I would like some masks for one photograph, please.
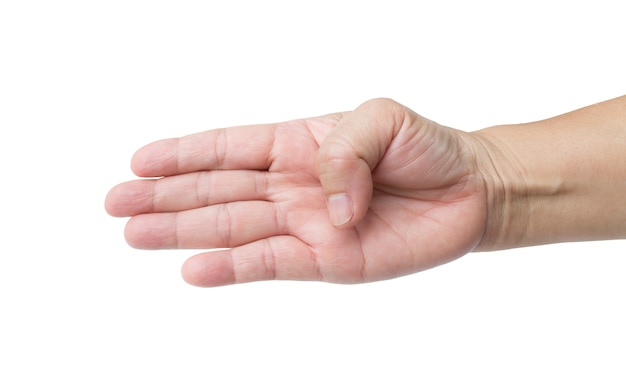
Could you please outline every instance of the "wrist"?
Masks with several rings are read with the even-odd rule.
[[[476,251],[489,251],[544,244],[560,241],[559,230],[554,226],[558,224],[558,214],[559,204],[566,203],[569,187],[560,173],[554,159],[549,156],[534,137],[527,125],[508,125],[491,127],[472,133],[477,154],[476,159],[476,168],[482,179],[486,196],[487,220],[484,236]]]
[[[519,246],[521,242],[529,224],[529,209],[525,191],[526,171],[516,157],[507,147],[500,143],[499,136],[500,128],[488,128],[470,134],[476,172],[484,187],[487,216],[484,234],[479,244],[474,251],[491,251]]]
[[[626,188],[626,158],[624,152],[626,141],[626,96],[542,121],[526,124],[490,127],[470,134],[474,144],[477,174],[481,175],[485,186],[488,221],[483,239],[477,250],[493,250],[561,242],[626,238],[626,211],[624,203],[624,192]]]

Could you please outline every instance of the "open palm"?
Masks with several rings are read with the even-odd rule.
[[[194,285],[209,286],[273,279],[316,280],[347,283],[381,280],[423,270],[457,258],[472,250],[482,238],[486,222],[486,196],[471,149],[464,137],[469,135],[435,124],[391,100],[369,101],[354,111],[277,124],[226,128],[157,142],[140,149],[133,159],[133,169],[138,176],[159,178],[132,181],[118,185],[107,195],[106,208],[113,216],[132,216],[126,228],[126,238],[130,245],[139,248],[230,248],[201,253],[189,259],[182,268],[185,279]],[[339,223],[328,211],[328,195],[350,195],[353,212]]]

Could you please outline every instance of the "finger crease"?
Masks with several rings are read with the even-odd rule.
[[[150,193],[152,194],[149,196],[151,207],[150,213],[151,212],[157,212],[156,207],[158,205],[156,200],[157,198],[156,194],[157,186],[157,184],[161,181],[158,179],[152,183],[152,187]]]
[[[276,140],[276,131],[280,130],[279,129],[279,126],[275,126],[277,127],[274,127],[274,131],[271,132],[270,148],[268,152],[267,151],[267,156],[265,162],[265,169],[268,170],[270,169],[274,159],[274,152]]]
[[[228,149],[227,140],[226,130],[222,128],[223,129],[218,129],[215,138],[215,143],[213,147],[215,162],[216,164],[214,168],[223,169],[226,159],[226,149]]]
[[[273,208],[274,216],[273,216],[275,228],[277,230],[278,234],[282,234],[286,233],[284,230],[285,225],[282,216],[282,212],[280,207],[278,204],[274,204],[274,210]]]
[[[262,259],[265,270],[266,279],[273,280],[276,278],[276,274],[275,257],[273,248],[269,239],[265,239],[264,242],[264,250]]]
[[[196,203],[197,205],[201,205],[206,201],[201,198],[202,194],[202,185],[201,181],[202,179],[203,173],[199,172],[196,177],[196,186],[195,190],[196,194]]]
[[[223,245],[223,246],[228,248],[232,247],[231,242],[231,235],[232,229],[231,225],[232,223],[229,209],[227,204],[221,204],[218,208],[216,223],[216,230]]]
[[[181,151],[182,142],[181,138],[177,138],[175,139],[176,143],[175,145],[176,153],[176,169],[177,167],[176,173],[180,173],[182,172]]]
[[[174,241],[173,246],[180,249],[181,247],[182,249],[181,244],[179,226],[178,218],[179,214],[174,212],[173,217],[174,237]]]

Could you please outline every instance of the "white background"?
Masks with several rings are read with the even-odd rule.
[[[193,1],[0,1],[0,206],[2,213],[0,259],[0,372],[247,372],[254,371],[305,372],[334,371],[433,372],[625,371],[626,363],[625,241],[562,244],[485,254],[471,254],[447,266],[395,280],[356,286],[287,282],[268,282],[209,289],[192,288],[181,280],[178,269],[190,251],[139,251],[128,248],[122,236],[125,221],[107,216],[102,206],[109,187],[133,177],[128,166],[132,153],[147,142],[217,127],[278,121],[352,109],[366,99],[382,96],[394,98],[439,123],[466,130],[541,119],[626,93],[626,23],[621,2],[479,1],[357,1],[353,2],[237,1],[223,2]]]

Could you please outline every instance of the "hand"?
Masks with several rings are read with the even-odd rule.
[[[441,126],[420,116],[392,100],[378,99],[366,102],[354,111],[278,124],[237,127],[209,131],[181,138],[158,141],[139,150],[132,160],[132,169],[140,177],[164,177],[126,182],[113,188],[106,199],[106,209],[113,216],[131,216],[124,233],[130,245],[139,248],[231,248],[205,252],[190,258],[183,266],[183,278],[193,285],[212,286],[272,279],[310,280],[349,283],[382,280],[423,270],[455,259],[474,249],[481,241],[487,225],[487,199],[484,181],[477,169],[476,154],[469,134]]]

